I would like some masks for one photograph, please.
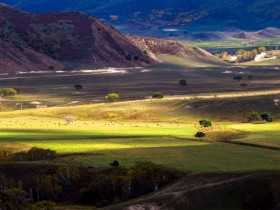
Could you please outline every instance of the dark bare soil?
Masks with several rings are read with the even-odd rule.
[[[117,209],[134,210],[146,209],[147,210],[176,210],[187,209],[189,210],[206,209],[273,209],[277,204],[277,198],[273,196],[273,183],[280,180],[280,172],[256,172],[254,173],[230,174],[192,174],[187,176],[176,183],[158,192],[126,204],[107,208],[117,210]]]

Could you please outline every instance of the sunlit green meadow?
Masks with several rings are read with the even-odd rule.
[[[219,142],[218,138],[239,134],[243,138],[233,139],[236,141],[254,141],[254,136],[260,136],[255,140],[254,144],[259,144],[279,146],[279,123],[254,124],[225,122],[204,131],[210,135],[204,140],[196,139],[194,135],[200,128],[193,123],[180,123],[171,121],[157,122],[122,121],[114,119],[105,121],[80,120],[78,119],[71,123],[67,123],[64,118],[48,118],[37,113],[33,116],[29,116],[13,118],[2,118],[0,122],[0,140],[2,148],[17,151],[26,150],[34,146],[54,150],[59,154],[64,156],[56,160],[63,163],[74,162],[74,163],[97,167],[106,167],[114,160],[118,160],[122,165],[129,166],[133,164],[137,161],[149,160],[165,166],[175,168],[183,171],[206,172],[268,170],[280,170],[280,151],[246,146]]]

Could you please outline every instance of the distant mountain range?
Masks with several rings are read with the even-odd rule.
[[[89,13],[103,19],[112,24],[119,27],[122,31],[142,34],[144,35],[149,28],[151,34],[153,32],[158,36],[163,36],[167,33],[172,34],[172,29],[181,30],[185,33],[207,31],[222,31],[232,27],[248,31],[258,30],[270,27],[280,27],[280,0],[188,0],[70,0],[42,0],[38,1],[32,0],[2,0],[1,2],[26,10],[34,12],[71,11],[79,11]]]
[[[187,56],[204,62],[219,62],[218,59],[205,51],[198,48],[184,46],[176,42],[136,37],[125,35],[113,27],[92,16],[78,12],[63,12],[57,13],[35,14],[30,13],[1,4],[0,5],[0,72],[38,71],[39,70],[59,70],[76,66],[79,68],[86,65],[92,68],[107,67],[132,67],[147,66],[161,62],[157,57],[157,54],[168,54],[174,56]]]
[[[233,28],[229,30],[214,32],[216,31],[204,32],[195,32],[186,34],[182,34],[178,33],[175,37],[175,38],[198,42],[196,41],[204,41],[209,42],[214,41],[233,40],[237,40],[242,39],[242,40],[246,39],[251,40],[256,40],[266,38],[276,38],[280,37],[280,29],[271,27],[266,29],[250,32],[246,31],[234,28]]]

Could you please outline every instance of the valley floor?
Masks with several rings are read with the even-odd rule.
[[[156,67],[142,71],[134,69],[124,74],[89,74],[72,75],[68,73],[64,73],[55,78],[45,75],[28,75],[13,77],[6,76],[1,78],[1,87],[20,87],[21,93],[13,98],[1,98],[0,127],[0,135],[1,151],[14,152],[25,150],[35,147],[55,150],[58,154],[58,158],[53,161],[58,164],[71,164],[102,168],[107,168],[112,161],[117,160],[123,166],[130,166],[139,161],[148,160],[169,168],[173,168],[186,173],[250,173],[256,171],[280,171],[280,115],[278,103],[280,99],[280,85],[279,67],[240,67],[230,66],[219,68],[179,68],[167,66],[165,70]],[[261,112],[268,111],[275,120],[271,123],[249,123],[246,116],[251,110]],[[121,95],[121,102],[109,103],[104,101],[104,95],[113,91]],[[209,128],[201,128],[197,122],[202,119],[209,119],[213,122],[213,126]],[[151,99],[151,94],[159,90],[165,94],[165,98],[161,100]],[[194,134],[199,131],[206,132],[206,137],[202,139],[195,138]],[[49,108],[35,109],[34,101],[47,105]],[[73,87],[75,83],[81,83],[85,88],[80,91],[75,91]],[[187,87],[180,87],[178,83],[180,79],[186,79]],[[239,82],[232,80],[235,75],[241,75],[244,79]],[[68,123],[64,120],[71,115],[75,121]],[[18,103],[23,103],[23,110],[19,110]],[[248,76],[253,76],[254,80],[247,80]],[[242,87],[240,83],[247,83],[247,87]]]

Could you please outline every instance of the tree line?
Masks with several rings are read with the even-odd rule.
[[[156,191],[178,179],[182,175],[177,171],[168,169],[149,161],[136,162],[132,167],[122,167],[119,162],[115,160],[106,169],[98,170],[93,170],[82,166],[68,165],[54,165],[45,172],[44,170],[40,172],[31,172],[32,175],[25,177],[22,174],[22,180],[12,178],[6,175],[0,173],[0,209],[14,210],[35,209],[33,210],[41,209],[52,210],[55,206],[55,202],[61,202],[70,201],[79,204],[92,204],[98,206],[104,206],[123,201],[143,195],[150,192]],[[19,161],[23,164],[28,164],[28,169],[32,162],[48,162],[47,166],[53,164],[53,160],[58,157],[55,151],[34,147],[29,150],[24,152],[19,152],[9,155],[2,153],[6,157],[5,161],[10,163]],[[39,208],[44,205],[48,208]]]
[[[264,47],[259,47],[258,49],[248,50],[241,49],[237,51],[236,51],[235,55],[237,56],[237,59],[235,60],[230,59],[233,57],[227,52],[223,52],[219,54],[216,54],[217,57],[227,62],[232,63],[241,63],[250,61],[254,60],[257,55],[263,52],[265,52],[268,50]]]

